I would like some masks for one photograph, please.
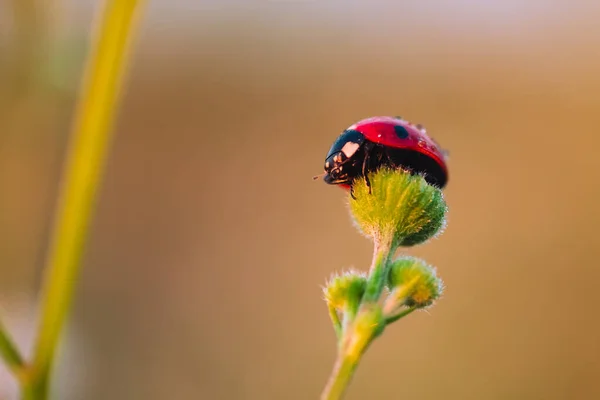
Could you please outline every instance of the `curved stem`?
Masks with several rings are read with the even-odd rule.
[[[390,324],[410,314],[416,310],[417,308],[414,307],[403,310],[396,314],[386,317],[385,321],[386,325]]]
[[[47,398],[49,375],[61,333],[70,309],[81,260],[94,207],[101,176],[112,135],[112,127],[119,95],[128,58],[130,40],[135,27],[137,13],[143,0],[106,0],[94,47],[86,67],[83,90],[78,108],[63,178],[61,193],[46,266],[42,298],[42,314],[29,382],[23,385],[24,394],[35,400]]]

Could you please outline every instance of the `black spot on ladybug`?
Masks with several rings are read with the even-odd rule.
[[[397,135],[400,139],[404,139],[408,138],[409,135],[407,130],[402,126],[398,125],[396,125],[395,127],[394,125],[394,130]]]

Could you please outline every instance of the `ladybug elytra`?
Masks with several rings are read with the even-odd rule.
[[[427,134],[424,128],[420,125],[414,125],[400,117],[372,117],[360,121],[346,129],[334,142],[326,157],[325,162],[323,180],[329,184],[336,184],[349,189],[354,179],[361,176],[365,178],[367,185],[370,185],[366,173],[374,171],[383,166],[404,169],[416,174],[422,174],[427,182],[440,188],[446,185],[448,178],[445,153]]]

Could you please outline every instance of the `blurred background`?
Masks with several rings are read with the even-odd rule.
[[[349,1],[156,0],[149,2],[137,43],[75,303],[56,373],[55,398],[63,400],[140,399],[317,399],[335,360],[336,344],[319,286],[336,270],[368,267],[373,246],[352,227],[343,190],[313,181],[333,140],[346,126],[372,115],[399,115],[425,125],[432,136],[450,151],[450,182],[445,192],[450,211],[445,234],[425,245],[405,250],[436,265],[448,288],[438,306],[392,325],[365,355],[346,399],[600,399],[599,265],[600,125],[600,3],[569,1]],[[36,300],[73,108],[97,0],[1,0],[0,5],[0,312],[22,348],[28,351],[36,324]],[[15,398],[15,385],[4,370],[0,373],[0,398]]]

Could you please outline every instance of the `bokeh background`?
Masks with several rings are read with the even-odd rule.
[[[422,124],[450,153],[451,180],[445,192],[450,209],[446,233],[430,243],[406,250],[436,265],[447,286],[445,297],[429,313],[420,312],[390,327],[365,355],[346,398],[350,399],[510,399],[539,400],[600,398],[599,240],[600,147],[600,3],[569,1],[350,1],[156,0],[149,3],[137,43],[75,303],[56,376],[55,399],[317,399],[335,359],[335,340],[319,287],[335,271],[369,266],[372,245],[351,226],[344,191],[310,180],[321,168],[331,142],[346,126],[371,115],[399,115]],[[0,8],[0,314],[26,352],[32,340],[43,261],[78,84],[97,1],[88,0],[2,0]],[[15,398],[15,386],[4,370],[0,376],[0,398]]]

